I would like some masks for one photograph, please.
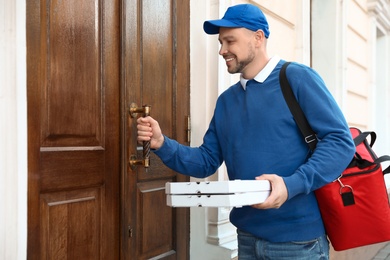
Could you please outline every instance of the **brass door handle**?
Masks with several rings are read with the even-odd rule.
[[[132,170],[134,170],[135,169],[137,165],[142,165],[146,168],[149,168],[150,164],[150,141],[143,141],[143,159],[137,159],[137,156],[133,154],[131,155],[129,160],[129,164]],[[132,118],[136,118],[140,112],[142,117],[146,117],[150,115],[151,107],[150,105],[145,105],[141,107],[139,107],[134,103],[132,103],[129,110],[130,115]]]

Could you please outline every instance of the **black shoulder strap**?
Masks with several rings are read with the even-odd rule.
[[[285,62],[282,67],[279,75],[279,79],[284,98],[293,116],[295,121],[301,132],[306,142],[312,151],[314,151],[318,141],[315,133],[312,129],[307,120],[298,102],[297,101],[295,96],[288,81],[286,74],[286,69],[290,62]]]
[[[370,136],[370,140],[371,140],[369,145],[372,147],[376,140],[376,133],[372,131],[367,131],[362,133],[361,133],[357,136],[354,139],[355,146],[357,146],[364,141],[365,141],[368,136]]]

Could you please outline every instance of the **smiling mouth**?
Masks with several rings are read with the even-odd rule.
[[[225,58],[226,65],[229,66],[230,66],[231,62],[235,60],[237,58],[233,57],[229,57],[231,58]]]

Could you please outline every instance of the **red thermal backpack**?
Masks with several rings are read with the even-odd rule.
[[[382,170],[381,162],[390,161],[390,156],[386,155],[378,157],[372,149],[376,139],[376,132],[361,132],[358,128],[350,127],[350,131],[355,143],[356,149],[355,155],[349,165],[342,173],[339,178],[332,182],[315,191],[315,193],[328,237],[334,249],[338,251],[381,242],[390,241],[390,203],[384,179],[384,174],[390,173],[390,166]],[[293,116],[304,137],[306,142],[313,152],[318,141],[314,132],[311,128],[292,91],[287,79],[285,71],[289,63],[287,61],[283,66],[280,72],[280,82],[283,94]],[[370,135],[370,143],[366,140]]]

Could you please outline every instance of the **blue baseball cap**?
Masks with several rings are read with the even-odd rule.
[[[218,34],[220,27],[233,28],[245,28],[253,31],[262,30],[264,33],[266,38],[268,38],[270,33],[268,23],[265,16],[261,10],[257,6],[249,4],[240,4],[233,6],[229,7],[226,12],[222,19],[205,21],[203,27],[204,31],[208,34]]]

